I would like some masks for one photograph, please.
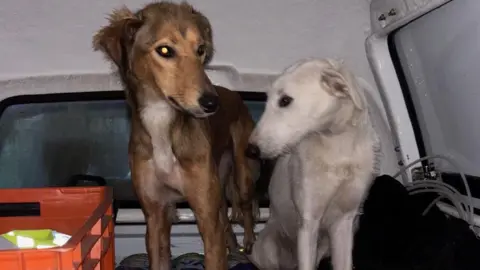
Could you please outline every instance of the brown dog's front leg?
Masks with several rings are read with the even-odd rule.
[[[220,186],[217,175],[209,164],[197,164],[192,166],[186,174],[185,181],[185,195],[195,215],[198,228],[204,244],[205,264],[206,269],[211,270],[227,270],[227,261],[225,231],[220,220],[221,193]]]
[[[147,227],[146,240],[146,244],[150,265],[150,270],[171,270],[171,264],[170,241],[171,224],[168,212],[168,205],[159,205],[158,210],[154,213],[146,215]]]
[[[171,210],[169,204],[162,200],[162,184],[156,177],[154,165],[152,160],[133,159],[131,163],[134,187],[142,207],[143,212],[145,216],[147,225],[146,240],[146,247],[149,259],[150,270],[171,270],[170,240],[171,224],[169,212]]]

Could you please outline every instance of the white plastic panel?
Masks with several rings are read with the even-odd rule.
[[[116,226],[115,231],[115,251],[116,261],[119,262],[125,257],[137,253],[146,253],[145,240],[146,225],[131,225],[129,226]],[[183,224],[173,226],[171,234],[172,235],[171,248],[172,256],[175,257],[185,253],[192,252],[203,253],[203,244],[196,225]],[[234,225],[233,229],[237,236],[238,243],[242,243],[243,239],[243,228],[237,225]],[[257,233],[263,229],[264,224],[257,224],[255,230]]]
[[[408,15],[417,13],[417,11],[421,9],[426,7],[435,5],[439,3],[444,2],[444,0],[372,0],[370,7],[370,16],[372,28],[374,32],[404,18]]]
[[[428,154],[444,154],[449,155],[459,162],[462,170],[469,174],[479,176],[480,152],[480,123],[478,119],[480,112],[480,17],[477,13],[480,9],[480,0],[462,0],[451,2],[427,14],[398,31],[394,39],[416,109],[418,119],[420,123]],[[436,162],[443,170],[458,171],[444,162]]]
[[[378,22],[372,16],[372,24],[375,30],[367,39],[365,44],[367,57],[382,99],[383,104],[393,136],[393,141],[398,161],[401,166],[405,165],[419,158],[419,151],[412,126],[411,121],[407,107],[404,101],[402,90],[392,58],[388,42],[389,36],[397,30],[443,4],[447,3],[452,0],[433,0],[425,1],[425,5],[414,5],[415,9],[410,9],[405,13],[403,17],[399,17],[383,27],[374,25]],[[381,0],[371,0],[372,15],[378,11],[381,13],[391,7],[385,4],[391,3]],[[411,175],[409,169],[402,176],[403,183],[411,181]],[[407,7],[411,6],[411,2],[408,6]]]
[[[372,27],[372,30],[375,31],[382,28],[401,17],[405,16],[406,12],[407,12],[407,8],[406,4],[404,0],[372,0],[370,8],[371,10],[370,15]]]

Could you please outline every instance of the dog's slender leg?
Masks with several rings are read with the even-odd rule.
[[[352,270],[352,261],[353,239],[354,234],[353,229],[353,225],[356,214],[356,211],[345,214],[343,217],[342,217],[330,228],[330,232],[332,255],[332,264],[334,270]]]
[[[233,231],[232,225],[228,216],[228,206],[227,202],[228,200],[227,196],[228,190],[232,189],[233,179],[233,157],[230,153],[224,154],[221,159],[218,167],[219,175],[221,182],[222,198],[222,202],[220,216],[223,228],[225,229],[226,235],[227,246],[231,254],[232,253],[238,251],[238,243],[235,235]]]
[[[314,270],[316,265],[317,257],[318,236],[321,219],[302,218],[302,222],[301,227],[299,231],[298,246],[297,248],[299,264],[299,270]]]
[[[131,162],[133,182],[147,222],[146,243],[146,247],[149,259],[150,266],[149,270],[170,270],[171,266],[170,259],[170,238],[171,226],[170,215],[171,207],[167,202],[162,201],[161,190],[162,190],[161,183],[157,178],[152,160],[133,159]]]
[[[257,206],[254,202],[253,194],[254,184],[252,170],[255,169],[256,161],[248,159],[245,155],[245,150],[247,149],[249,137],[253,128],[253,122],[247,121],[244,123],[238,122],[233,125],[231,129],[234,150],[233,152],[234,160],[235,184],[239,194],[239,203],[244,231],[243,245],[247,254],[251,253],[252,246],[255,240],[255,236],[254,229],[255,225],[254,220],[254,211],[257,211]],[[236,209],[235,202],[234,203],[233,212],[239,212]],[[238,213],[235,218],[240,219]]]
[[[252,246],[255,240],[254,228],[255,226],[254,221],[254,217],[253,188],[253,181],[251,175],[247,166],[247,160],[243,159],[243,165],[237,167],[237,177],[240,183],[238,183],[240,192],[240,205],[242,213],[243,221],[244,232],[243,245],[247,254],[250,254]]]
[[[147,234],[146,232],[147,249],[149,256],[150,270],[168,270],[171,268],[170,239],[171,223],[169,219],[169,205],[159,205],[157,212],[147,215]]]
[[[334,179],[327,185],[320,185],[323,179],[332,179],[318,168],[318,164],[310,162],[294,155],[290,161],[292,182],[291,182],[294,201],[296,207],[301,216],[301,222],[297,243],[297,251],[300,270],[312,270],[316,268],[320,225],[327,209],[331,199],[340,183]]]
[[[184,190],[185,196],[195,215],[198,228],[204,244],[205,262],[206,269],[211,270],[227,270],[227,262],[225,232],[220,219],[220,214],[222,197],[218,175],[213,168],[213,165],[207,162],[192,164],[185,173],[185,181]]]
[[[296,155],[292,155],[288,165],[291,168],[290,173],[290,188],[295,207],[300,215],[300,226],[298,230],[297,245],[297,257],[299,270],[314,270],[316,266],[317,250],[321,220],[327,206],[328,198],[319,192],[315,184],[320,182],[321,176],[314,170],[306,166],[302,166],[302,161],[300,157]],[[330,192],[330,187],[325,186],[324,191]]]
[[[226,232],[226,240],[227,246],[230,252],[231,253],[232,253],[238,250],[238,243],[235,234],[234,234],[232,226],[228,217],[228,207],[226,199],[225,198],[222,202],[220,215],[222,226],[223,227],[225,232]]]

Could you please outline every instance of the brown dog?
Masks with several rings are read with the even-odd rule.
[[[93,39],[94,49],[102,51],[117,67],[126,91],[126,96],[132,113],[129,152],[133,183],[147,221],[146,245],[150,261],[150,269],[170,269],[170,233],[172,221],[175,216],[175,203],[186,198],[194,213],[204,244],[206,269],[226,269],[226,243],[231,251],[238,246],[227,215],[226,195],[232,199],[233,215],[243,220],[245,231],[244,246],[249,250],[254,240],[254,216],[257,210],[253,198],[253,169],[258,165],[255,161],[247,159],[244,155],[254,123],[246,107],[237,93],[211,84],[204,70],[204,65],[208,63],[213,54],[211,26],[207,18],[186,3],[178,4],[162,2],[149,4],[134,14],[125,7],[110,14],[109,25],[100,29]]]

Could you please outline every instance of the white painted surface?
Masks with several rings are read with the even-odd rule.
[[[370,0],[370,17],[372,24],[372,30],[377,31],[395,22],[404,20],[406,16],[409,16],[409,14],[414,14],[426,7],[430,8],[437,4],[446,1],[442,0]]]
[[[212,64],[228,64],[243,72],[248,71],[267,73],[277,73],[287,65],[299,58],[315,56],[344,57],[357,73],[372,83],[372,79],[364,51],[364,41],[369,32],[369,7],[367,1],[338,0],[299,0],[293,1],[265,0],[261,1],[249,0],[236,1],[232,0],[208,0],[198,1],[192,0],[191,3],[208,16],[213,26],[216,55]],[[0,11],[0,60],[0,79],[43,74],[55,75],[60,74],[95,73],[104,73],[110,71],[110,66],[102,58],[100,54],[91,51],[91,37],[94,32],[106,23],[106,16],[111,10],[124,4],[133,9],[139,8],[149,1],[143,0],[132,0],[128,1],[116,0],[105,1],[85,0],[81,1],[67,0],[2,0]]]

